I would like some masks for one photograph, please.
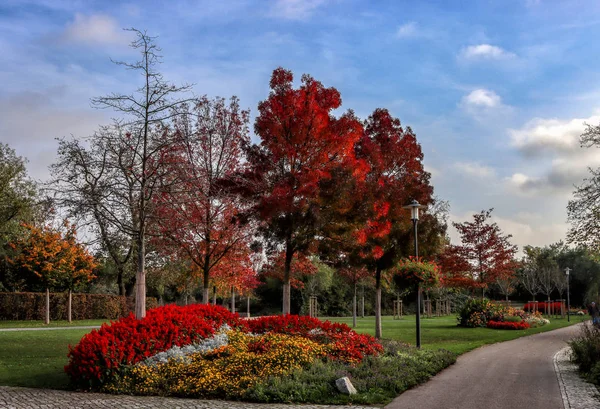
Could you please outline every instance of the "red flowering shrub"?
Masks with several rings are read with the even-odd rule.
[[[552,311],[556,312],[560,312],[561,308],[561,302],[553,301],[555,302],[537,302],[537,311],[543,314],[547,313],[547,307]],[[535,304],[533,302],[529,302],[524,305],[523,310],[528,312],[532,312],[535,308]]]
[[[193,343],[211,336],[224,323],[234,326],[240,326],[239,315],[233,314],[222,307],[202,304],[195,304],[183,307],[172,305],[148,310],[147,315],[144,319],[138,320],[132,314],[110,324],[103,324],[99,330],[95,330],[84,336],[75,347],[69,347],[69,363],[64,369],[75,386],[86,389],[104,384],[107,380],[117,375],[123,365],[131,365],[174,346],[181,346]]]
[[[345,324],[333,323],[305,316],[285,315],[264,317],[246,321],[245,325],[250,332],[260,334],[270,332],[301,336],[329,346],[329,354],[332,358],[351,363],[359,362],[367,355],[376,355],[383,352],[383,347],[372,336],[364,334],[358,334]]]
[[[530,325],[525,321],[516,322],[514,321],[492,321],[488,321],[486,326],[489,328],[496,329],[522,330],[530,328]]]

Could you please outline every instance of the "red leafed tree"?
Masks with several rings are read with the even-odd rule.
[[[360,282],[371,276],[371,273],[365,267],[361,266],[362,267],[347,267],[339,269],[338,272],[343,278],[353,286],[353,327],[356,327],[357,323],[357,288]]]
[[[433,203],[432,195],[433,189],[429,182],[430,174],[424,170],[422,162],[423,154],[415,135],[410,128],[404,129],[397,118],[392,117],[386,109],[376,109],[366,122],[364,134],[357,146],[357,157],[366,161],[371,166],[363,183],[357,184],[359,191],[355,196],[366,205],[366,223],[353,233],[362,262],[375,274],[376,288],[376,337],[381,338],[381,287],[382,271],[393,266],[401,256],[409,256],[412,227],[408,210],[403,207],[413,199],[424,205],[429,205]],[[421,226],[426,226],[433,222],[424,215]]]
[[[497,224],[489,221],[493,208],[473,215],[473,222],[453,223],[461,238],[461,245],[456,247],[457,255],[463,258],[468,263],[470,276],[478,282],[482,289],[482,297],[487,287],[498,279],[504,279],[515,274],[514,257],[518,248],[510,242],[511,235],[505,235]]]
[[[293,88],[293,72],[278,67],[272,74],[270,85],[271,91],[268,98],[259,104],[259,113],[255,125],[255,133],[260,139],[260,144],[250,147],[248,151],[249,171],[246,175],[246,195],[253,197],[255,205],[254,210],[260,221],[260,231],[271,250],[284,248],[283,289],[283,314],[290,313],[290,282],[294,254],[307,252],[318,233],[322,219],[319,199],[321,183],[331,177],[332,170],[340,166],[352,168],[356,165],[354,147],[362,133],[362,125],[351,111],[339,117],[334,117],[332,111],[340,107],[341,103],[340,93],[335,88],[327,88],[308,75],[303,75],[300,88]]]
[[[474,289],[480,287],[480,284],[472,277],[472,267],[468,260],[463,257],[461,249],[459,246],[449,244],[444,247],[444,251],[437,255],[437,264],[439,265],[442,272],[442,286],[448,288]]]
[[[221,98],[210,100],[205,97],[199,99],[187,114],[178,116],[175,123],[177,145],[164,160],[170,169],[166,174],[169,179],[165,185],[170,187],[154,200],[159,216],[157,220],[158,238],[157,243],[167,252],[177,251],[190,258],[200,271],[203,287],[203,303],[208,303],[211,271],[231,253],[245,246],[252,231],[241,215],[244,205],[242,200],[222,187],[222,182],[241,172],[243,156],[242,145],[249,143],[248,128],[248,111],[240,110],[237,98],[232,98],[228,104]]]
[[[307,255],[302,253],[295,254],[290,265],[289,276],[289,281],[292,288],[302,289],[304,286],[303,278],[316,274],[318,269]],[[285,251],[271,255],[269,263],[263,267],[263,272],[265,276],[274,278],[283,281],[285,274],[285,260],[286,262]]]

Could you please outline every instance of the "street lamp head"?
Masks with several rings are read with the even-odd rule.
[[[565,268],[565,273],[567,277],[569,276],[571,269],[568,267]]]
[[[403,207],[407,209],[411,209],[411,219],[414,220],[419,220],[419,209],[424,209],[427,207],[423,205],[421,205],[415,200],[413,200],[410,204]]]

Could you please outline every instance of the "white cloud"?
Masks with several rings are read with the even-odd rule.
[[[303,20],[311,16],[316,9],[326,2],[326,0],[276,0],[271,11],[271,16],[294,20]]]
[[[466,47],[462,50],[459,56],[463,59],[470,60],[492,60],[511,59],[516,57],[516,55],[501,48],[500,47],[488,44],[480,44]]]
[[[399,38],[403,38],[412,37],[418,34],[419,29],[417,23],[413,21],[401,25],[397,30],[396,35]]]
[[[509,130],[512,145],[528,156],[546,152],[568,153],[572,154],[580,152],[579,139],[580,136],[586,128],[585,123],[594,124],[600,123],[600,115],[596,115],[586,118],[577,118],[565,120],[553,119],[543,119],[537,118],[528,122],[520,129],[513,129]]]
[[[463,97],[462,101],[463,105],[471,107],[480,107],[493,108],[501,105],[501,99],[494,91],[480,88],[473,91],[464,97]]]
[[[482,165],[477,163],[469,162],[457,162],[454,166],[457,170],[464,174],[468,176],[480,178],[487,178],[495,176],[495,171],[490,167]]]
[[[115,19],[110,16],[102,14],[85,15],[77,13],[73,22],[69,23],[65,29],[62,36],[63,41],[88,45],[128,45],[132,37],[129,32],[123,31]]]

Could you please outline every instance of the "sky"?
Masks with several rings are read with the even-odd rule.
[[[48,166],[56,159],[57,137],[87,137],[104,124],[108,124],[115,113],[92,108],[89,99],[113,92],[130,93],[140,84],[139,77],[110,61],[135,61],[139,57],[128,47],[133,35],[122,28],[146,30],[162,49],[164,78],[176,84],[191,83],[196,95],[239,97],[241,106],[256,115],[258,102],[268,97],[270,74],[279,65],[294,72],[297,83],[304,72],[342,93],[342,112],[351,108],[364,119],[376,108],[386,108],[414,131],[423,149],[425,167],[431,174],[436,197],[450,203],[450,221],[462,222],[483,209],[494,208],[494,219],[519,247],[526,245],[542,246],[564,239],[568,228],[566,206],[574,189],[600,162],[600,153],[593,148],[580,148],[579,137],[587,124],[600,125],[600,1],[543,0],[406,1],[394,0],[197,0],[146,1],[108,0],[1,0],[0,11],[0,139],[29,161],[27,170],[34,180],[45,181],[49,176]],[[456,232],[451,228],[450,237],[456,242]]]

